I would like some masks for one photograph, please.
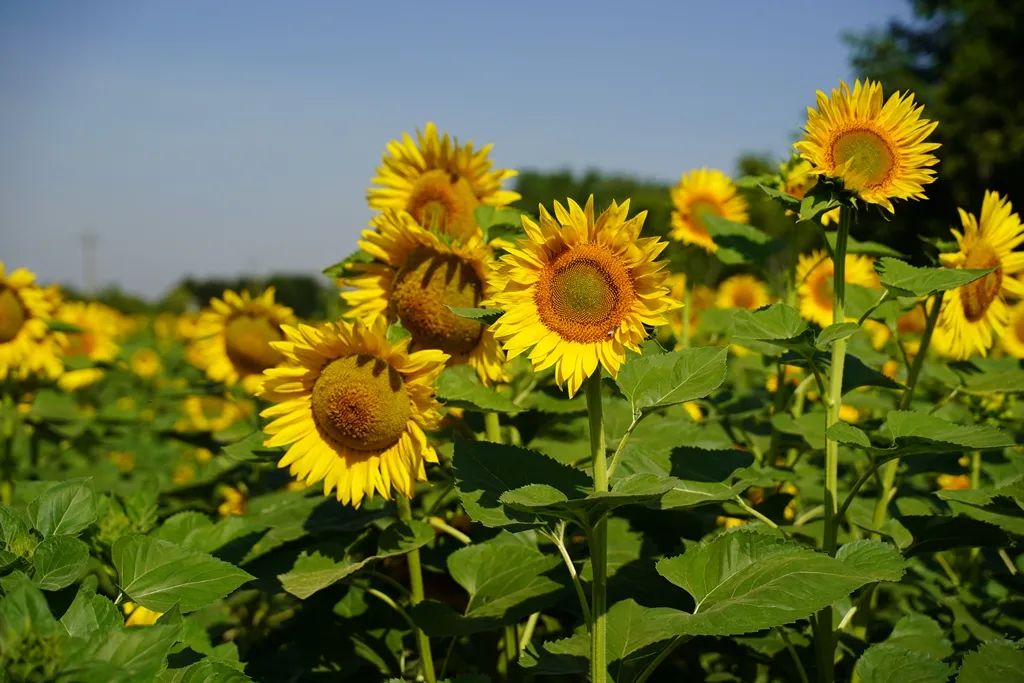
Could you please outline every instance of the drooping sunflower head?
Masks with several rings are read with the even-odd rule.
[[[992,347],[995,337],[1004,334],[1009,320],[1007,297],[1024,297],[1024,282],[1013,276],[1024,270],[1024,252],[1015,249],[1024,242],[1024,227],[1009,201],[994,191],[985,193],[980,219],[964,210],[959,210],[963,231],[952,230],[959,247],[959,252],[941,255],[941,262],[948,267],[975,269],[993,269],[991,273],[946,294],[934,336],[937,349],[955,358],[967,358],[977,353],[983,355]]]
[[[422,132],[417,131],[415,140],[406,132],[400,140],[390,140],[368,195],[369,204],[375,210],[393,209],[408,211],[419,224],[449,234],[467,237],[479,230],[473,213],[478,205],[503,206],[520,199],[519,193],[502,189],[503,182],[517,174],[516,170],[494,169],[490,156],[491,144],[475,150],[471,141],[461,145],[447,134],[440,135],[435,125],[430,121]]]
[[[583,208],[570,199],[567,209],[556,201],[553,216],[541,206],[539,223],[523,216],[523,225],[527,236],[502,258],[501,291],[492,298],[496,306],[505,312],[491,328],[511,358],[531,349],[529,357],[537,370],[555,366],[555,380],[573,395],[599,364],[615,377],[628,349],[636,350],[646,335],[644,325],[667,325],[666,312],[680,305],[669,294],[663,262],[654,261],[667,244],[657,238],[640,238],[646,211],[627,220],[629,202],[612,205],[595,219],[592,195]]]
[[[705,215],[710,214],[738,223],[745,223],[748,219],[748,205],[730,178],[720,170],[701,168],[682,175],[679,183],[670,190],[673,205],[671,237],[685,243],[699,246],[713,254],[718,248],[707,230]]]
[[[58,376],[62,370],[62,364],[56,353],[56,346],[48,334],[48,321],[51,317],[57,302],[42,288],[35,284],[35,275],[30,271],[20,267],[7,275],[4,263],[0,261],[0,380],[12,375],[20,379],[30,374],[42,374],[52,378]]]
[[[824,250],[819,249],[799,256],[796,272],[800,313],[803,317],[816,323],[823,328],[833,323],[834,272],[834,262]],[[846,283],[869,287],[879,287],[879,281],[870,258],[859,255],[847,255],[845,266]]]
[[[492,253],[478,233],[464,239],[444,238],[418,224],[410,214],[404,211],[386,210],[373,219],[373,228],[364,232],[360,247],[375,257],[375,262],[357,267],[358,275],[342,280],[341,284],[354,287],[340,296],[351,306],[346,317],[362,319],[384,316],[391,322],[398,321],[410,332],[413,349],[438,349],[449,355],[449,364],[466,363],[474,367],[482,381],[491,383],[504,380],[503,355],[491,331],[478,321],[457,316],[449,307],[474,308],[493,293]]]
[[[273,420],[264,428],[267,446],[290,446],[278,465],[308,484],[323,481],[325,496],[335,490],[338,501],[356,506],[376,493],[390,499],[393,491],[410,498],[416,481],[426,479],[425,462],[437,462],[436,454],[423,431],[434,428],[440,418],[439,405],[434,398],[434,384],[448,357],[437,349],[408,352],[408,339],[393,345],[386,340],[386,322],[379,316],[371,322],[326,324],[318,328],[285,326],[286,340],[274,345],[288,360],[281,367],[269,369],[259,394],[275,404],[260,414]]]
[[[719,284],[716,300],[716,306],[723,309],[732,308],[738,308],[753,310],[771,303],[771,297],[765,284],[754,276],[745,274],[731,276]]]
[[[211,299],[209,308],[201,313],[194,330],[194,348],[197,365],[203,369],[211,380],[222,382],[230,386],[240,382],[248,393],[254,393],[262,379],[262,372],[282,361],[282,354],[272,346],[272,342],[282,341],[284,337],[280,326],[294,322],[293,310],[274,302],[274,288],[268,288],[260,296],[252,297],[247,290],[239,293],[229,290],[224,293],[222,299]]]
[[[59,321],[75,327],[79,331],[62,333],[60,337],[62,354],[67,357],[86,359],[95,362],[109,362],[117,356],[119,348],[116,340],[123,326],[119,312],[98,302],[76,302],[61,303],[55,316]]]
[[[857,80],[852,91],[844,81],[828,96],[822,91],[817,92],[817,109],[809,108],[804,138],[794,145],[803,158],[811,164],[816,173],[841,180],[846,188],[857,193],[862,200],[894,210],[892,199],[925,199],[923,186],[934,181],[935,171],[931,168],[939,161],[932,153],[940,144],[926,141],[938,124],[921,117],[923,106],[916,105],[913,93],[895,93],[884,102],[881,83],[867,80],[862,83]]]

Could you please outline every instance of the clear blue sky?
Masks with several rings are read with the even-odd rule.
[[[20,2],[0,4],[0,260],[36,269],[42,279],[82,284],[81,233],[98,234],[99,281],[155,297],[182,277],[277,271],[316,272],[350,252],[369,215],[364,193],[387,140],[431,120],[463,139],[495,143],[494,158],[501,167],[595,169],[669,180],[695,165],[732,169],[738,155],[749,150],[785,155],[817,88],[827,89],[852,75],[841,35],[910,14],[903,0],[688,2],[571,2],[523,0],[516,2],[262,2],[226,0]]]

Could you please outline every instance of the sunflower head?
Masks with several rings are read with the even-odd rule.
[[[120,313],[109,307],[97,302],[64,302],[57,310],[56,319],[78,328],[79,332],[66,332],[61,335],[61,349],[64,356],[87,359],[96,362],[109,362],[115,358],[119,349],[116,339],[123,326]]]
[[[278,364],[283,358],[271,343],[283,340],[281,326],[295,321],[292,310],[274,302],[274,288],[269,288],[257,297],[252,297],[246,290],[240,293],[225,291],[222,299],[212,298],[209,308],[201,313],[194,330],[194,354],[197,365],[205,370],[209,379],[231,385],[239,383],[250,393],[254,392],[262,379],[262,371]]]
[[[835,269],[833,261],[823,249],[799,255],[796,271],[797,290],[801,315],[824,328],[833,323],[834,282]],[[859,255],[847,255],[845,265],[846,283],[869,287],[879,287],[879,281],[870,258]]]
[[[407,133],[400,139],[389,142],[368,195],[369,206],[377,210],[394,209],[408,211],[419,224],[448,234],[468,237],[479,230],[473,213],[478,205],[504,206],[521,198],[518,193],[502,189],[503,181],[516,175],[515,170],[493,169],[489,156],[491,145],[475,150],[472,141],[462,145],[447,134],[441,135],[431,121],[422,132],[417,131],[415,140]]]
[[[538,370],[554,366],[557,383],[567,385],[571,396],[600,365],[615,377],[628,349],[636,350],[647,334],[643,326],[668,324],[663,313],[680,305],[669,295],[663,263],[654,260],[667,244],[656,238],[639,238],[646,211],[627,220],[629,202],[612,205],[595,219],[592,195],[583,208],[570,199],[567,208],[556,202],[553,216],[541,206],[539,223],[523,216],[526,236],[502,258],[501,291],[493,297],[494,303],[505,312],[491,328],[512,358],[531,348],[529,358]]]
[[[980,218],[960,208],[963,231],[952,230],[959,247],[958,252],[940,255],[942,263],[948,267],[961,268],[992,269],[991,273],[946,294],[934,337],[938,350],[956,358],[967,358],[976,353],[985,354],[994,343],[994,338],[1005,333],[1009,317],[1007,297],[1024,297],[1024,283],[1014,276],[1024,270],[1024,253],[1015,250],[1024,240],[1024,227],[1009,201],[994,191],[985,193]]]
[[[22,378],[30,374],[42,374],[51,378],[57,377],[64,367],[57,354],[58,350],[47,324],[59,302],[59,291],[55,289],[45,289],[36,285],[34,273],[21,267],[8,274],[0,261],[0,381],[11,375]]]
[[[707,229],[705,216],[711,214],[738,223],[744,223],[748,220],[747,203],[729,177],[720,170],[701,168],[682,175],[680,181],[670,192],[673,205],[671,237],[685,243],[699,246],[712,253],[718,250]]]
[[[893,212],[892,199],[925,199],[923,186],[934,181],[935,173],[932,167],[939,161],[932,153],[940,144],[926,141],[938,124],[921,117],[923,106],[916,106],[913,93],[895,93],[884,102],[881,83],[867,80],[862,83],[857,80],[852,91],[844,81],[828,95],[821,91],[817,92],[817,109],[809,108],[804,137],[795,146],[802,158],[812,166],[815,173],[839,179],[847,189],[856,193],[863,201],[880,205]]]
[[[764,283],[752,275],[741,274],[732,276],[719,283],[715,306],[719,308],[738,308],[753,310],[771,303],[771,297]]]
[[[384,316],[390,321],[399,321],[410,333],[414,348],[437,348],[450,356],[450,363],[469,363],[484,382],[495,382],[504,379],[503,358],[491,332],[478,321],[457,316],[450,307],[477,307],[491,292],[493,255],[478,233],[464,239],[444,237],[424,228],[408,212],[387,210],[373,219],[373,229],[364,232],[360,247],[375,257],[376,261],[359,267],[355,276],[343,280],[341,284],[355,288],[342,293],[342,297],[351,307],[346,315],[356,319]]]
[[[425,480],[425,462],[437,462],[436,454],[423,432],[434,427],[440,419],[439,406],[434,399],[434,383],[448,357],[439,350],[408,352],[408,338],[394,345],[386,340],[386,323],[379,317],[372,322],[340,322],[315,328],[309,326],[285,327],[286,340],[274,345],[288,360],[281,367],[268,369],[260,394],[275,404],[263,411],[262,416],[273,419],[265,428],[267,446],[290,446],[279,464],[308,485],[323,480],[325,496],[335,490],[339,501],[356,506],[376,493],[388,499],[395,492],[411,498],[416,480]]]

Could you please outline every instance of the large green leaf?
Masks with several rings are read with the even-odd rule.
[[[671,478],[645,473],[617,479],[609,492],[594,492],[571,496],[560,490],[546,484],[530,484],[502,494],[498,499],[503,505],[543,517],[575,521],[584,526],[588,526],[614,509],[622,506],[655,501],[674,488],[678,482]]]
[[[881,282],[894,296],[905,297],[925,297],[939,292],[957,288],[974,281],[990,273],[992,269],[953,269],[941,267],[916,267],[894,258],[884,257],[875,262],[875,267]]]
[[[875,541],[858,541],[844,546],[834,558],[797,544],[757,533],[728,533],[690,549],[681,556],[661,560],[657,566],[658,572],[668,580],[686,590],[696,601],[694,613],[679,619],[679,632],[694,635],[737,635],[789,623],[808,616],[821,608],[845,597],[864,584],[883,580],[898,581],[903,575],[904,561],[894,547]]]
[[[620,369],[616,382],[622,392],[629,401],[634,417],[640,416],[644,411],[677,404],[707,396],[721,385],[725,378],[727,348],[706,347],[689,349],[668,353],[657,353],[630,358]]]
[[[946,500],[953,512],[997,526],[1004,530],[1019,536],[1024,535],[1024,476],[1020,476],[995,487],[969,490],[941,490],[935,493],[941,498]]]
[[[104,637],[88,640],[74,659],[81,662],[70,671],[71,679],[83,683],[107,683],[111,681],[152,681],[166,664],[167,657],[178,640],[182,629],[182,624],[157,624],[143,628],[121,627],[107,632]]]
[[[934,620],[921,614],[911,614],[903,617],[897,622],[884,644],[893,646],[925,654],[938,661],[944,660],[953,654],[953,647],[948,639],[946,630]]]
[[[222,661],[207,657],[186,667],[164,670],[156,680],[156,683],[246,683],[252,680],[242,672]]]
[[[703,217],[704,226],[717,247],[714,256],[723,263],[729,265],[739,264],[764,263],[769,256],[778,251],[786,244],[782,241],[774,239],[766,233],[752,226],[732,221],[711,213],[706,213]]]
[[[949,667],[926,654],[886,643],[869,647],[855,664],[854,679],[861,683],[947,683],[950,674]]]
[[[447,557],[450,575],[469,595],[464,614],[458,614],[447,604],[431,601],[424,602],[414,608],[412,614],[417,623],[430,635],[441,636],[459,635],[495,629],[503,625],[515,623],[533,613],[547,608],[558,602],[567,590],[566,574],[557,554],[545,553],[505,532],[495,538],[459,549]]]
[[[53,536],[42,541],[35,549],[32,559],[34,569],[33,580],[43,590],[58,590],[70,585],[85,573],[89,560],[89,548],[82,540],[68,536]]]
[[[96,594],[97,580],[93,577],[88,577],[81,584],[73,601],[60,619],[60,624],[69,636],[79,638],[101,637],[105,633],[123,625],[123,617],[119,609],[108,598]]]
[[[811,334],[807,323],[796,309],[785,304],[777,303],[762,309],[754,311],[740,310],[736,312],[733,324],[732,336],[738,340],[746,339],[773,344],[787,348],[799,347],[806,344],[813,348],[810,342]]]
[[[1007,683],[1024,681],[1024,652],[1021,648],[1021,644],[1002,640],[998,640],[983,644],[980,649],[965,656],[956,683]]]
[[[674,630],[682,613],[676,610],[660,607],[645,607],[630,599],[614,603],[607,612],[607,652],[609,680],[625,683],[635,680],[670,640],[683,635]],[[539,673],[562,674],[585,673],[589,666],[589,634],[580,628],[571,637],[544,642],[539,650],[531,651],[520,660],[523,667]]]
[[[568,498],[584,497],[593,487],[591,478],[583,472],[534,451],[489,442],[456,440],[453,464],[457,486],[463,506],[472,519],[490,527],[525,527],[543,524],[544,520],[536,514],[508,507],[500,501],[501,494],[532,484],[541,483],[562,493]]]
[[[437,380],[436,388],[437,396],[449,406],[488,412],[515,413],[521,410],[511,399],[484,385],[480,382],[474,369],[468,365],[457,365],[445,369]]]
[[[180,547],[173,543],[140,535],[125,536],[115,542],[111,551],[112,561],[118,572],[120,589],[133,601],[155,611],[166,612],[177,604],[183,613],[200,609],[227,595],[254,577],[235,566],[206,554]]]
[[[928,413],[911,411],[890,411],[879,433],[881,445],[874,445],[863,429],[839,422],[828,429],[827,435],[841,443],[867,450],[879,458],[887,459],[912,454],[1007,448],[1015,443],[1011,434],[990,426],[962,426],[945,421]]]
[[[430,542],[435,536],[432,526],[418,519],[408,523],[399,521],[392,524],[381,533],[376,553],[360,557],[354,555],[358,543],[347,547],[340,544],[327,544],[301,554],[290,571],[278,576],[285,590],[303,600],[358,571],[370,563],[384,558],[405,554]]]
[[[35,528],[45,537],[57,535],[73,535],[79,533],[94,522],[97,516],[95,495],[87,478],[67,481],[47,489],[29,504],[29,512]]]

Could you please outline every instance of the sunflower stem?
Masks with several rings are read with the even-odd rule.
[[[592,628],[591,633],[591,683],[604,683],[607,679],[606,651],[607,623],[606,585],[607,581],[607,518],[603,515],[594,520],[588,534],[593,575],[591,601]],[[609,491],[601,394],[601,371],[599,367],[585,382],[585,388],[588,413],[594,485],[595,492],[605,492]]]
[[[824,527],[823,550],[830,555],[835,555],[838,533],[838,477],[839,443],[831,438],[826,438],[824,489]],[[845,322],[845,273],[847,246],[851,223],[851,209],[841,211],[833,258],[834,265],[833,294],[833,323]],[[818,613],[816,621],[816,642],[818,654],[818,679],[823,683],[831,683],[834,679],[834,657],[835,645],[832,606],[827,606]],[[842,385],[847,345],[847,338],[834,341],[828,377],[828,391],[826,403],[826,430],[838,422],[842,403]]]
[[[501,443],[501,433],[499,415],[494,412],[484,412],[484,419],[485,432],[488,442]]]
[[[935,295],[931,308],[927,312],[926,323],[919,349],[908,369],[907,387],[900,399],[899,410],[906,410],[911,406],[914,393],[924,361],[941,309],[944,292]],[[899,465],[899,458],[887,462],[882,466],[881,475],[882,484],[873,514],[873,527],[877,532],[885,523],[889,506],[895,497],[894,484]]]
[[[420,554],[418,547],[408,552],[406,556],[409,570],[410,594],[410,601],[413,607],[424,600],[424,587]],[[429,683],[436,683],[436,678],[429,638],[420,628],[414,627],[413,629],[417,642],[424,679]],[[411,522],[413,518],[410,500],[399,494],[396,498],[396,502],[399,519],[405,522]]]

